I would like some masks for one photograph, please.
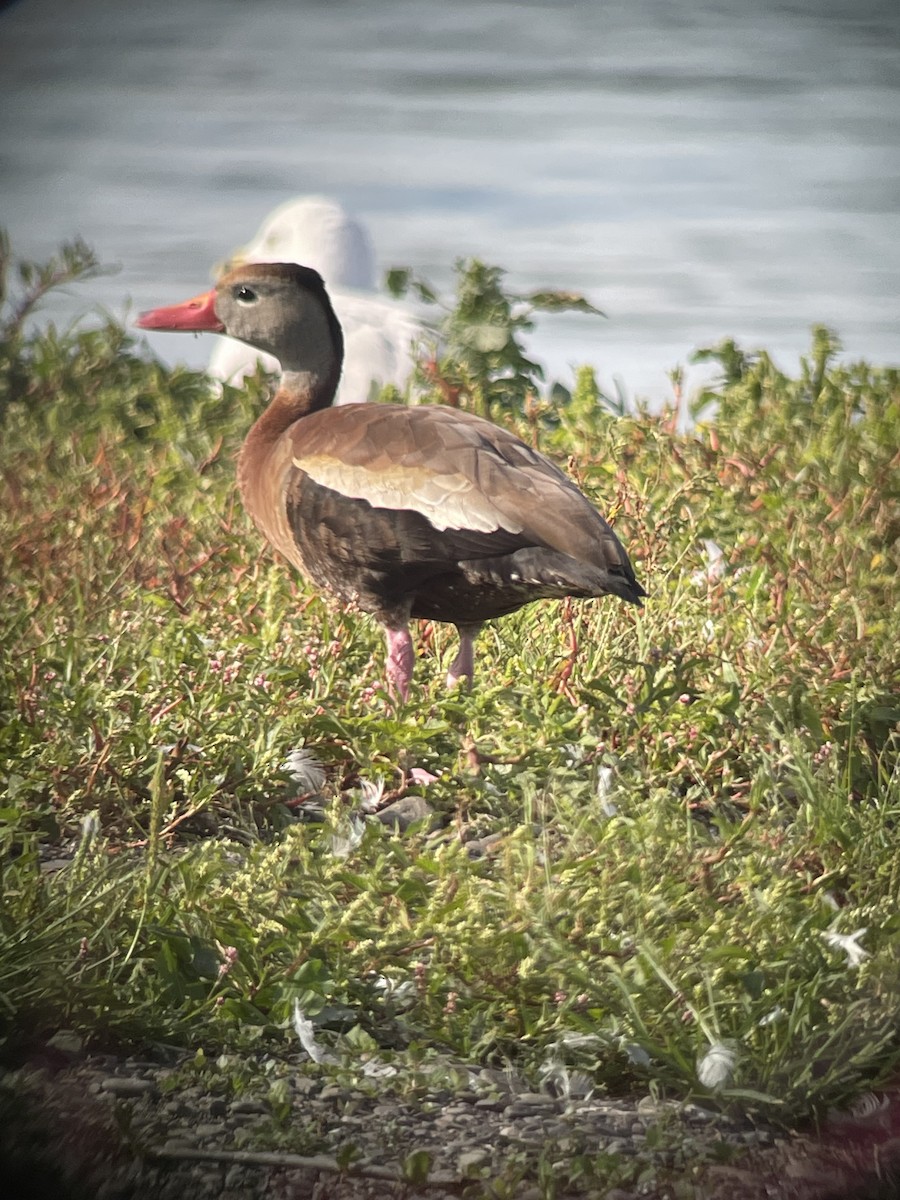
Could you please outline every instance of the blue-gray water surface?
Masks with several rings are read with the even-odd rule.
[[[659,399],[669,390],[665,372],[700,346],[728,336],[771,349],[782,366],[793,369],[814,321],[836,327],[850,357],[900,363],[900,7],[895,0],[628,0],[453,0],[159,0],[151,6],[108,0],[22,0],[0,12],[0,216],[18,253],[40,257],[77,233],[120,271],[79,289],[52,310],[58,318],[100,302],[118,314],[190,296],[207,285],[212,265],[253,233],[267,211],[298,193],[333,195],[368,223],[382,266],[409,265],[446,287],[455,257],[475,254],[505,267],[516,288],[552,285],[585,292],[609,319],[569,315],[543,320],[532,344],[553,375],[568,379],[570,363],[593,362],[606,386],[619,376],[629,391]],[[152,337],[162,357],[204,364],[210,349],[202,340]]]

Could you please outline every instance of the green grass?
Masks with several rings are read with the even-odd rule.
[[[614,413],[585,367],[573,392],[538,401],[518,342],[455,371],[454,393],[509,423],[568,468],[621,532],[651,597],[641,613],[610,600],[573,606],[579,653],[569,662],[570,631],[558,604],[540,604],[494,625],[480,638],[478,676],[471,694],[443,691],[453,631],[424,628],[411,701],[396,709],[382,692],[383,640],[372,622],[313,594],[262,546],[235,497],[234,455],[264,397],[263,381],[213,397],[201,375],[163,367],[113,321],[90,330],[25,332],[10,300],[0,358],[0,680],[1,805],[0,1006],[8,1049],[68,1027],[98,1038],[238,1051],[252,1042],[290,1043],[295,999],[348,1064],[365,1048],[403,1067],[397,1086],[448,1056],[474,1065],[510,1063],[536,1081],[552,1062],[589,1074],[600,1089],[698,1096],[795,1122],[896,1075],[900,1062],[898,675],[900,629],[897,580],[899,373],[835,361],[835,340],[821,329],[797,379],[727,343],[712,353],[724,377],[701,401],[716,410],[689,433],[675,432],[674,413]],[[359,844],[334,853],[367,782],[415,793],[414,766],[438,777],[425,790],[436,821],[401,835],[370,822]],[[324,824],[302,822],[284,757],[305,745],[326,767]],[[40,870],[39,846],[75,839],[75,862],[52,875]],[[715,1084],[699,1063],[720,1042],[733,1065]],[[860,963],[824,936],[864,929]],[[706,578],[705,538],[723,549],[722,577]],[[468,321],[479,319],[471,287],[486,275],[462,269]],[[501,833],[486,857],[469,858],[465,839]],[[423,389],[452,367],[437,358],[418,385]],[[70,255],[51,280],[91,265]],[[516,387],[487,386],[505,371],[518,374]],[[497,311],[498,273],[487,272],[492,311]],[[44,277],[22,277],[26,301]]]

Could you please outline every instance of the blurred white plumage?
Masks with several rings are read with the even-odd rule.
[[[232,266],[240,262],[294,262],[315,268],[323,277],[344,332],[345,352],[343,371],[335,401],[336,405],[368,400],[373,382],[378,386],[392,384],[403,391],[413,369],[412,346],[424,329],[410,308],[376,294],[374,250],[368,232],[336,202],[324,197],[304,196],[285,203],[268,215],[252,241],[237,251],[229,261]],[[260,363],[269,371],[277,372],[280,368],[276,360],[236,340],[223,337],[218,339],[209,362],[208,374],[221,381],[236,385]]]

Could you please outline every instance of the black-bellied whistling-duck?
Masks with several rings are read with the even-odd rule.
[[[313,583],[375,615],[386,631],[388,685],[405,700],[415,665],[409,620],[418,617],[455,624],[460,634],[460,650],[448,673],[448,685],[473,674],[473,640],[482,624],[540,598],[595,597],[611,593],[638,605],[645,594],[616,535],[576,486],[549,461],[506,430],[470,413],[444,407],[358,404],[331,408],[342,363],[342,333],[320,276],[310,268],[284,263],[243,265],[223,276],[214,290],[180,304],[143,313],[136,323],[143,329],[225,332],[275,356],[282,366],[280,386],[250,431],[239,456],[238,479],[245,505],[263,535]]]
[[[390,384],[404,389],[414,368],[413,345],[423,337],[424,329],[409,307],[376,293],[375,253],[367,230],[334,200],[319,196],[303,196],[287,202],[268,215],[250,243],[236,251],[229,261],[230,267],[249,262],[292,262],[314,267],[323,277],[344,333],[344,364],[334,404],[366,401],[373,383],[379,387]],[[278,371],[279,364],[272,357],[231,338],[218,338],[209,360],[208,373],[219,380],[236,386],[261,363],[267,371]]]

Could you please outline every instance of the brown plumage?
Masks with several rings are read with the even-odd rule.
[[[552,463],[509,432],[471,414],[437,406],[365,405],[330,406],[338,383],[342,357],[342,334],[319,274],[294,264],[249,264],[224,275],[214,290],[185,303],[141,314],[140,328],[225,332],[277,357],[283,374],[274,398],[250,431],[239,457],[238,480],[246,507],[264,536],[315,585],[373,614],[387,631],[387,676],[392,689],[406,699],[415,661],[408,623],[414,616],[455,624],[460,631],[460,651],[448,674],[448,684],[473,673],[473,640],[483,622],[541,598],[594,597],[610,593],[639,605],[644,594],[619,539],[579,490]]]

